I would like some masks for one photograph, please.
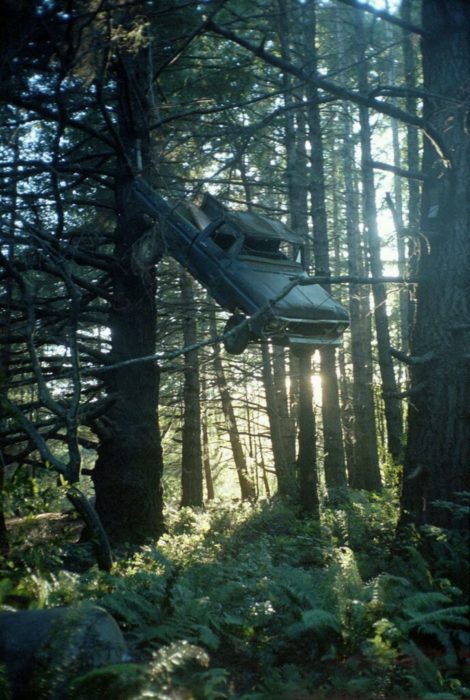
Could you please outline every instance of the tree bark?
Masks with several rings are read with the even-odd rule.
[[[215,493],[211,465],[209,442],[208,422],[207,411],[207,392],[205,379],[203,374],[201,383],[203,400],[203,408],[201,417],[202,425],[202,456],[204,475],[207,494],[207,500],[210,501],[215,498]]]
[[[283,432],[283,427],[279,407],[279,397],[277,396],[274,381],[271,355],[267,344],[263,344],[262,349],[262,361],[263,381],[265,390],[267,411],[268,415],[275,470],[278,484],[278,492],[281,497],[289,497],[292,493],[295,481],[292,465],[289,465],[287,455]]]
[[[298,424],[299,428],[298,439],[298,457],[297,461],[299,492],[299,503],[303,511],[314,518],[319,519],[318,477],[317,471],[316,435],[315,415],[314,411],[311,366],[311,352],[306,352],[298,353],[299,361],[300,387],[299,400],[299,413]]]
[[[398,174],[394,174],[394,204],[391,206],[396,234],[396,238],[398,269],[399,275],[404,277],[407,272],[406,247],[404,233],[405,235],[405,229],[403,221],[403,194],[402,179]],[[407,353],[409,349],[410,317],[409,306],[409,297],[410,295],[408,286],[402,286],[399,292],[400,326],[400,339],[402,350]],[[401,169],[401,150],[399,126],[397,120],[391,119],[393,151],[393,164],[398,170]],[[397,79],[394,60],[390,60],[389,67],[389,83],[393,85],[397,82]],[[391,204],[388,194],[387,196],[388,202]]]
[[[468,520],[458,520],[455,514],[434,504],[436,500],[458,501],[458,492],[470,490],[468,467],[470,463],[470,352],[470,309],[469,305],[470,273],[470,175],[468,167],[470,160],[470,139],[468,125],[468,77],[470,73],[470,6],[463,0],[426,0],[422,6],[422,22],[427,34],[422,42],[424,88],[426,93],[423,106],[425,120],[441,133],[450,157],[450,164],[440,160],[427,142],[424,146],[423,171],[429,177],[423,185],[420,257],[416,322],[412,338],[412,354],[420,357],[433,350],[435,360],[411,365],[411,390],[417,390],[410,403],[402,501],[402,521],[450,527],[468,527]]]
[[[390,342],[387,309],[387,298],[385,286],[378,284],[373,286],[374,310],[380,371],[387,430],[387,440],[388,450],[394,461],[399,462],[402,455],[402,424],[401,409],[392,359],[390,353]],[[374,176],[373,170],[370,164],[372,160],[371,141],[371,130],[367,106],[360,105],[359,109],[363,191],[363,207],[371,270],[373,277],[382,277],[382,267],[380,245],[380,238],[378,234]],[[365,60],[365,31],[361,12],[357,12],[355,18],[355,23],[358,46],[358,78],[360,90],[367,90],[367,68]]]
[[[104,424],[96,426],[100,444],[93,476],[96,493],[96,508],[106,531],[112,540],[140,541],[157,536],[163,531],[161,478],[162,460],[157,408],[159,383],[159,370],[155,363],[143,363],[119,368],[106,375],[107,391],[117,397]],[[132,175],[128,165],[141,163],[148,170],[150,162],[150,145],[148,128],[150,108],[146,95],[148,83],[148,52],[142,48],[134,54],[122,53],[119,58],[117,69],[119,135],[121,150],[115,177],[115,194],[117,221],[113,274],[113,298],[110,322],[112,345],[110,360],[115,363],[155,353],[156,321],[156,278],[153,264],[146,269],[134,269],[133,246],[148,229],[148,222],[132,200]]]
[[[228,388],[225,373],[220,354],[219,346],[215,345],[213,351],[213,359],[216,381],[220,395],[223,412],[229,435],[236,470],[240,487],[242,500],[254,500],[256,497],[256,491],[255,486],[250,476],[241,441],[231,395]],[[217,334],[215,315],[213,311],[210,312],[210,328],[211,334],[215,337]]]
[[[203,490],[201,432],[200,387],[198,350],[194,349],[184,354],[184,386],[183,391],[184,413],[182,432],[182,468],[181,481],[182,489],[181,506],[203,506]],[[196,344],[197,340],[196,312],[192,280],[187,272],[182,271],[180,281],[183,309],[183,341],[185,348]]]
[[[273,346],[272,350],[273,368],[273,378],[278,410],[281,423],[281,433],[288,466],[291,472],[293,473],[295,462],[295,420],[289,409],[289,402],[287,392],[287,375],[284,348],[277,346]]]
[[[381,479],[378,456],[375,405],[373,389],[372,338],[371,324],[370,293],[369,289],[359,284],[351,283],[349,287],[349,303],[351,346],[351,357],[353,377],[352,391],[353,431],[353,458],[349,465],[349,485],[356,489],[376,490],[381,488]],[[351,108],[346,102],[343,106],[342,124],[343,142],[341,151],[343,164],[345,199],[345,212],[348,258],[348,274],[355,279],[365,275],[363,244],[359,223],[359,198],[357,178],[354,168],[355,161],[353,133],[351,127]],[[337,42],[344,56],[345,48],[345,37],[340,17],[336,23]]]
[[[407,228],[408,240],[409,274],[412,278],[417,274],[420,225],[420,181],[413,179],[408,179],[408,224]],[[403,42],[403,53],[406,93],[405,101],[406,109],[410,114],[417,115],[417,100],[412,93],[416,87],[417,77],[416,53],[412,37],[404,33]],[[420,170],[419,153],[420,133],[417,129],[407,126],[407,136],[406,140],[407,146],[407,167],[411,172]],[[413,330],[416,308],[414,294],[409,297],[408,309],[409,317],[409,336]],[[402,0],[401,9],[402,18],[411,22],[412,0]]]
[[[315,274],[329,276],[330,268],[327,215],[325,204],[325,185],[323,139],[320,115],[318,89],[314,81],[306,84],[306,93],[308,102],[307,113],[308,134],[311,146],[309,177],[309,190],[311,201],[311,214],[313,225],[313,245],[315,265]],[[330,497],[334,491],[343,488],[346,484],[346,471],[339,401],[339,390],[336,369],[335,346],[320,347],[322,395],[322,415],[324,442],[324,461],[325,481]],[[307,68],[311,76],[318,76],[316,45],[316,25],[315,2],[310,2],[304,6],[304,47],[307,58]],[[329,292],[330,285],[324,285]]]

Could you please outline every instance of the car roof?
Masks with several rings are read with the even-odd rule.
[[[222,217],[230,224],[244,234],[250,237],[265,240],[273,240],[286,241],[295,244],[300,245],[304,243],[303,237],[294,232],[281,222],[272,219],[266,216],[252,212],[231,211],[220,202],[212,195],[206,193],[200,210],[212,221]]]

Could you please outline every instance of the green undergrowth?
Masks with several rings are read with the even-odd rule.
[[[162,700],[307,700],[311,698],[413,698],[441,700],[470,697],[464,665],[468,641],[464,590],[451,578],[458,558],[464,567],[464,542],[450,542],[448,533],[440,530],[421,534],[410,532],[398,542],[394,539],[396,507],[391,494],[375,497],[356,493],[342,510],[324,510],[320,524],[301,517],[296,511],[280,503],[261,506],[215,503],[203,511],[167,509],[168,533],[156,544],[150,543],[131,553],[122,552],[109,575],[92,568],[80,572],[25,558],[22,572],[8,560],[2,564],[4,607],[20,606],[36,608],[75,604],[83,600],[95,602],[113,614],[126,637],[133,661],[93,671],[72,681],[68,691],[69,700],[156,698]],[[437,565],[422,554],[423,536],[441,553],[451,547],[454,557]],[[73,561],[65,544],[66,561]]]

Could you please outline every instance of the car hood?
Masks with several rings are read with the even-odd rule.
[[[349,318],[346,309],[340,304],[320,285],[314,283],[306,285],[296,285],[281,299],[274,304],[275,316],[289,320],[302,320],[306,321],[333,320],[349,323]],[[237,271],[237,277],[241,286],[245,282],[251,296],[259,307],[279,296],[292,281],[297,278],[308,280],[308,276],[300,271],[297,275],[293,272],[285,273],[277,269],[271,270],[260,265],[245,265]]]

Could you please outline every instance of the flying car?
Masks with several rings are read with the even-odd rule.
[[[327,345],[339,345],[343,333],[350,323],[347,310],[321,286],[312,282],[300,263],[300,253],[304,242],[303,238],[280,222],[253,212],[231,211],[210,194],[206,194],[200,207],[190,204],[173,206],[151,188],[145,180],[137,178],[134,183],[134,191],[140,203],[149,215],[159,220],[165,243],[169,252],[207,291],[222,308],[231,313],[224,332],[224,343],[227,351],[233,354],[241,354],[250,342],[268,339],[273,343],[298,349],[313,349]]]

